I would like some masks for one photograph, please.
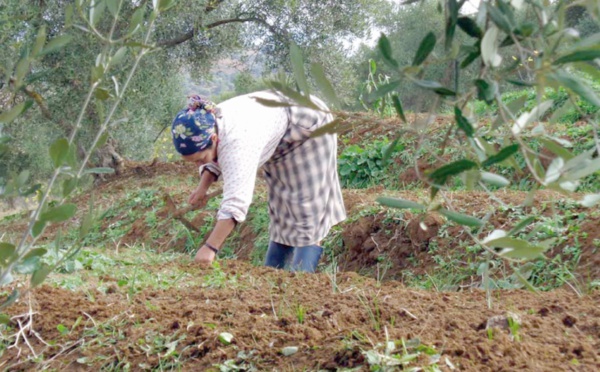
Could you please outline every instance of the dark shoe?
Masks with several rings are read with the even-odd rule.
[[[298,247],[294,249],[294,253],[291,270],[294,271],[310,272],[311,273],[315,272],[319,261],[323,251],[323,248],[316,245],[311,245],[313,246]]]
[[[265,266],[267,266],[282,269],[284,268],[286,263],[290,258],[294,252],[294,248],[290,246],[285,245],[271,241],[268,248],[265,259]]]

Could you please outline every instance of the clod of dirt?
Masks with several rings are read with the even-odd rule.
[[[333,362],[333,369],[338,369],[335,367],[339,366],[349,368],[351,368],[362,365],[364,362],[364,356],[358,348],[352,349],[345,349],[337,352],[334,358]]]
[[[568,327],[572,327],[576,324],[577,320],[577,319],[570,315],[566,315],[563,319],[562,321],[564,325]]]
[[[404,172],[399,175],[399,180],[400,184],[407,185],[418,185],[422,184],[421,178],[426,171],[430,169],[435,168],[435,166],[429,164],[423,161],[418,161],[418,173],[414,166],[414,165],[407,168]]]
[[[163,195],[163,200],[165,203],[165,208],[168,214],[173,214],[176,212],[177,208],[173,200],[169,195],[165,193],[164,197]]]
[[[424,216],[423,215],[417,216],[409,221],[406,227],[406,233],[410,240],[413,247],[420,250],[423,250],[427,248],[431,239],[437,236],[438,232],[444,221],[440,216],[433,214],[428,214]]]
[[[367,275],[377,275],[369,272],[378,267],[384,267],[383,271],[386,279],[402,277],[403,273],[408,267],[415,272],[423,272],[434,263],[432,257],[425,249],[416,249],[409,236],[403,219],[389,219],[383,214],[367,216],[361,218],[346,227],[342,233],[343,249],[338,257],[338,263],[342,271],[355,271]],[[441,224],[438,217],[425,216],[424,221],[432,227],[420,233],[413,232],[413,238],[418,246],[428,246],[430,240],[436,236]],[[419,262],[419,267],[414,267],[413,262]],[[420,229],[419,223],[415,223],[416,228]],[[408,213],[405,218],[412,217]]]
[[[191,223],[199,229],[206,224],[206,220],[208,216],[209,218],[210,212],[204,211],[205,212],[201,212],[196,215],[191,222]]]
[[[494,316],[488,319],[486,323],[485,330],[495,328],[504,330],[508,330],[510,327],[510,322],[516,323],[520,326],[522,323],[521,317],[519,315],[512,312],[507,312],[506,315],[502,315]]]

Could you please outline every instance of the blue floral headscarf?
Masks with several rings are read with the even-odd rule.
[[[218,109],[214,103],[204,98],[197,95],[192,95],[188,97],[188,107],[180,111],[176,116],[172,124],[172,129],[173,143],[177,151],[182,155],[189,155],[209,148],[212,144],[211,136],[215,131],[216,117],[220,115]]]

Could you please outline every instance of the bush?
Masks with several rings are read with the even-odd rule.
[[[388,173],[389,163],[384,161],[384,156],[390,145],[389,140],[386,138],[371,142],[362,146],[358,145],[347,146],[339,157],[338,164],[340,179],[343,187],[352,188],[364,188],[372,186],[377,183],[381,183]],[[396,144],[394,151],[395,155],[406,147],[402,144]]]
[[[519,114],[530,111],[542,101],[552,100],[552,105],[543,118],[547,120],[552,117],[555,112],[560,112],[560,116],[553,118],[556,123],[573,123],[598,112],[600,108],[585,100],[578,97],[575,98],[575,105],[568,104],[569,94],[563,86],[557,89],[546,87],[543,94],[538,98],[538,94],[534,88],[528,88],[506,92],[501,95],[502,102],[507,105],[520,99],[525,99],[521,109],[515,113]],[[496,101],[488,105],[485,101],[477,100],[471,103],[473,112],[479,119],[491,115],[499,110]],[[592,79],[589,75],[579,72],[576,74],[589,83],[592,90],[600,93],[600,81]],[[563,112],[560,111],[564,105],[568,105]]]

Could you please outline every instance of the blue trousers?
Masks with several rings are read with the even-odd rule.
[[[293,247],[271,241],[269,245],[265,260],[265,266],[273,267],[283,269],[290,260],[291,262],[290,271],[315,272],[319,261],[323,251],[322,247],[315,245],[300,247]]]

